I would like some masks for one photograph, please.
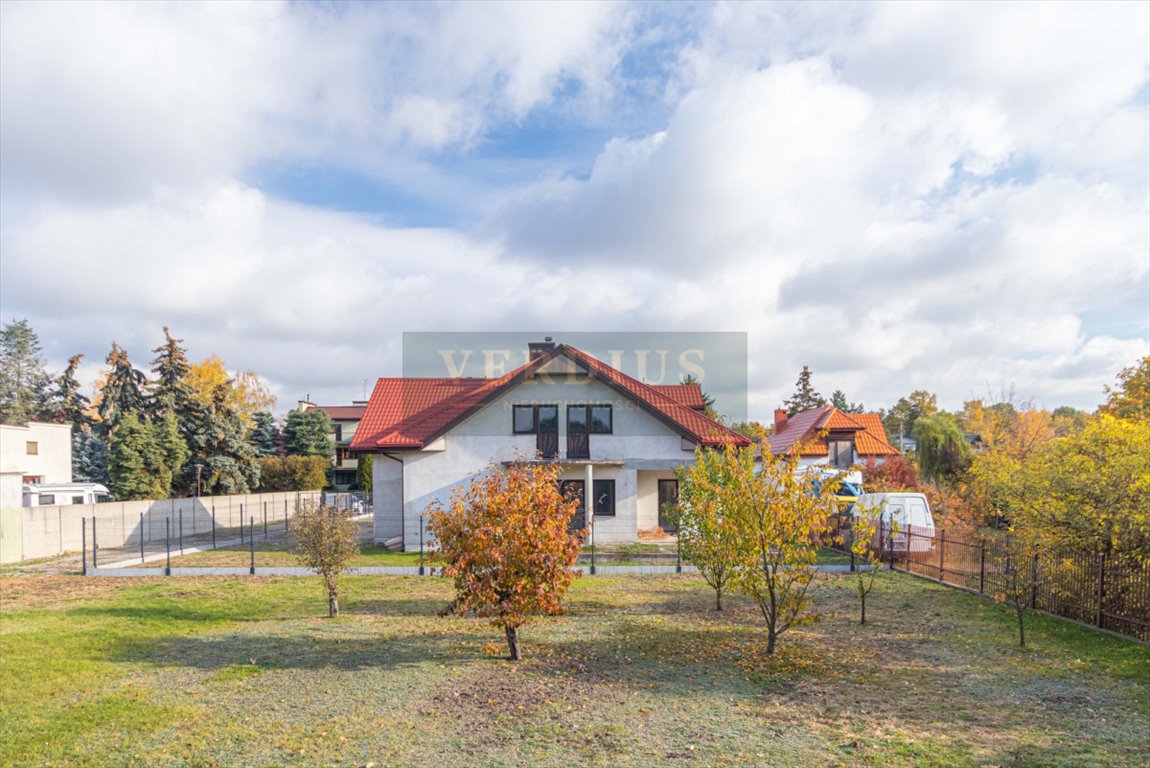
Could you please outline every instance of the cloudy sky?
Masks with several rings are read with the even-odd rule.
[[[882,408],[917,387],[936,391],[944,408],[1009,387],[1042,405],[1095,406],[1117,371],[1150,352],[1150,4],[598,4],[1,3],[0,12],[0,315],[31,320],[55,369],[74,351],[87,354],[92,377],[114,338],[144,365],[168,324],[196,359],[218,352],[231,368],[257,370],[286,404],[304,395],[332,404],[360,397],[363,379],[401,374],[403,331],[740,331],[749,334],[751,416],[765,419],[810,364],[817,388]]]

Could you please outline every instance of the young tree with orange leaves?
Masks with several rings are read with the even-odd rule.
[[[512,661],[521,659],[518,630],[535,614],[555,614],[562,610],[561,601],[576,574],[572,569],[584,540],[585,529],[572,533],[568,525],[581,500],[566,497],[559,491],[559,467],[517,462],[506,468],[493,463],[467,486],[458,488],[446,509],[434,502],[429,508],[429,533],[437,539],[440,558],[447,562],[444,572],[453,578],[457,596],[455,606],[460,613],[472,611],[504,629]]]

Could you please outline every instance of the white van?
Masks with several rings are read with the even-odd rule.
[[[891,546],[897,551],[908,552],[908,538],[910,552],[929,552],[933,550],[935,531],[932,513],[925,495],[920,493],[899,492],[895,493],[866,493],[859,497],[854,508],[854,513],[857,517],[863,509],[879,509],[884,527],[893,521],[897,529],[892,541],[888,543],[884,542],[884,547]]]
[[[23,489],[23,507],[58,506],[80,504],[90,504],[114,501],[114,497],[106,486],[98,483],[55,483],[51,484],[24,484]]]

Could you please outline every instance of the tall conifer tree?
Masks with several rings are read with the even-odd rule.
[[[44,418],[51,380],[46,371],[38,337],[26,319],[6,323],[0,331],[0,421],[5,424],[20,424],[32,420]]]

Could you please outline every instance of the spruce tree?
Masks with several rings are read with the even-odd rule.
[[[232,406],[228,383],[216,386],[208,405],[197,405],[192,417],[185,426],[191,458],[177,484],[178,488],[194,489],[195,479],[194,463],[204,464],[202,478],[202,492],[206,494],[225,494],[248,493],[259,486],[260,467],[256,450],[248,438],[248,431],[242,415]]]
[[[832,393],[831,404],[844,413],[856,413],[860,414],[865,412],[865,406],[861,403],[853,403],[849,402],[842,390],[836,390]]]
[[[163,451],[158,444],[152,426],[147,422],[141,420],[135,411],[120,413],[118,421],[109,441],[109,465],[111,489],[118,499],[126,500],[163,498],[168,495],[163,486],[162,472],[165,468]]]
[[[804,365],[797,381],[795,393],[783,403],[789,416],[826,405],[826,401],[813,387],[811,383],[811,372],[808,366]]]
[[[129,412],[140,413],[144,412],[147,401],[145,392],[146,378],[142,372],[134,368],[128,358],[127,351],[113,342],[112,349],[106,359],[109,369],[107,377],[101,390],[98,411],[104,436],[110,435],[115,429],[123,415]]]
[[[73,435],[91,433],[91,418],[88,413],[90,405],[89,399],[80,392],[80,386],[75,374],[83,355],[77,354],[70,357],[68,365],[56,380],[55,387],[49,396],[48,407],[49,417],[60,423],[69,423],[72,427]]]
[[[153,429],[159,450],[163,458],[163,466],[162,485],[166,487],[168,496],[172,491],[174,478],[181,476],[190,454],[187,444],[179,429],[175,413],[169,408],[160,419],[153,424]]]
[[[110,485],[109,460],[107,443],[89,432],[74,432],[72,436],[73,479],[78,482],[90,482]]]
[[[192,388],[188,381],[188,375],[190,367],[185,350],[181,345],[184,340],[172,338],[168,326],[163,326],[165,343],[152,350],[157,356],[151,361],[152,369],[155,379],[151,386],[152,402],[152,412],[157,419],[170,410],[175,412],[178,421],[189,415]]]
[[[19,424],[45,417],[46,404],[49,396],[50,378],[46,371],[40,344],[37,336],[25,318],[4,325],[0,332],[0,422],[7,424]]]
[[[317,409],[311,409],[306,411],[296,410],[289,412],[284,429],[285,448],[288,455],[311,455],[329,458],[334,457],[334,444],[331,438],[331,421],[326,413]]]
[[[263,457],[270,456],[278,456],[279,430],[276,426],[272,414],[260,410],[253,415],[254,425],[250,436],[250,440],[259,456]]]

